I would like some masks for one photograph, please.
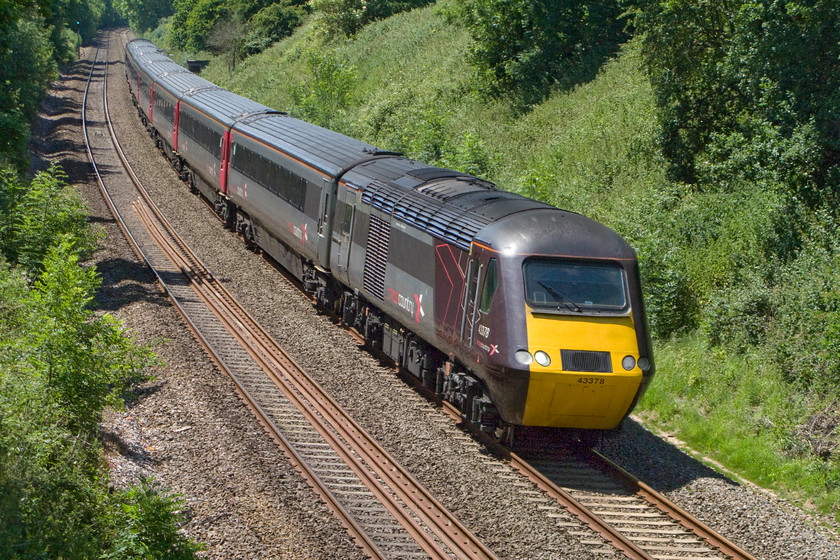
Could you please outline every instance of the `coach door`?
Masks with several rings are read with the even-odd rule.
[[[336,210],[334,226],[332,233],[333,274],[338,278],[347,282],[347,278],[352,239],[352,230],[355,217],[356,192],[340,186],[337,193],[338,199],[335,209]]]
[[[482,278],[484,274],[484,265],[480,264],[482,260],[483,250],[473,245],[470,256],[465,283],[464,298],[462,304],[462,311],[460,338],[463,344],[468,347],[472,347],[475,337],[475,333],[476,323],[478,319],[478,299],[480,294],[478,288],[481,284]]]
[[[333,216],[336,205],[337,183],[330,178],[325,178],[323,183],[319,205],[317,252],[317,263],[322,269],[327,270],[330,268],[330,254],[333,243],[332,239],[332,235],[334,224],[334,218]]]
[[[228,190],[228,182],[231,138],[231,133],[230,129],[226,129],[221,139],[220,138],[221,146],[220,177],[220,189],[222,193],[227,194]]]

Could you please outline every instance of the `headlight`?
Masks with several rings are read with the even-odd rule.
[[[638,361],[638,365],[641,370],[647,372],[650,368],[650,361],[648,358],[644,357],[640,357]]]
[[[538,351],[534,354],[534,358],[538,364],[544,367],[549,367],[551,360],[548,354],[542,351]]]
[[[628,371],[632,370],[636,364],[635,357],[628,355],[623,358],[622,363],[623,368]]]
[[[515,353],[515,357],[516,361],[523,365],[530,365],[533,361],[533,357],[528,351],[524,350],[520,350]]]

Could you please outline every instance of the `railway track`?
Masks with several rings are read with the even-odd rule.
[[[586,447],[569,448],[551,443],[547,446],[538,442],[525,445],[515,453],[508,453],[513,467],[531,480],[607,541],[612,542],[616,534],[622,538],[613,544],[632,558],[663,560],[692,560],[711,559],[756,560],[753,556],[713,530],[646,484],[640,481],[594,450]]]
[[[136,252],[149,264],[192,330],[216,363],[234,379],[241,397],[365,552],[373,558],[490,558],[495,557],[426,492],[370,438],[262,330],[183,243],[145,192],[122,154],[119,162],[107,154],[120,151],[107,111],[107,63],[93,63],[87,89],[98,87],[94,76],[102,77],[101,119],[88,131],[87,120],[88,96],[86,91],[83,122],[88,153],[104,195]],[[501,449],[513,468],[541,490],[546,501],[540,509],[586,542],[597,555],[660,560],[715,558],[750,559],[754,558],[717,535],[652,490],[596,454],[563,448],[534,447],[517,454]],[[94,95],[90,105],[97,109]]]
[[[103,194],[135,250],[149,264],[194,333],[217,364],[232,377],[242,398],[367,555],[376,558],[496,558],[381,448],[256,324],[181,240],[145,192],[120,149],[109,118],[107,103],[107,61],[99,62],[99,51],[91,68],[83,109],[83,127],[88,153]],[[90,89],[103,88],[95,126],[88,127],[88,110],[96,105]],[[115,172],[123,166],[126,174]]]
[[[540,507],[550,516],[556,519],[558,525],[568,527],[597,553],[612,557],[617,550],[627,558],[639,560],[757,560],[750,553],[716,532],[647,484],[638,479],[595,450],[586,446],[558,442],[556,438],[540,439],[540,430],[518,445],[515,452],[495,441],[479,430],[471,429],[473,435],[496,454],[508,461],[512,468],[540,489],[550,502]],[[408,371],[399,371],[400,376],[428,398],[436,402],[455,423],[462,423],[462,416],[456,407],[440,399],[425,387]],[[354,329],[345,327],[359,344],[364,344],[364,337]],[[576,530],[580,523],[586,525],[593,533]],[[308,296],[301,288],[301,295]]]

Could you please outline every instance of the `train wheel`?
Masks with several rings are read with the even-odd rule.
[[[193,174],[191,170],[185,171],[186,175],[186,180],[189,186],[190,192],[196,195],[200,193],[196,185],[195,179]]]
[[[516,431],[514,425],[507,424],[503,422],[491,434],[492,437],[496,442],[509,448],[514,448]]]

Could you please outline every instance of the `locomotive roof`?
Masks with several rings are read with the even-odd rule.
[[[234,130],[241,132],[290,156],[320,170],[331,177],[336,177],[351,165],[370,158],[379,151],[372,145],[281,113],[275,113],[257,116],[239,122],[234,126]]]
[[[512,213],[490,224],[476,236],[476,241],[504,254],[515,255],[568,257],[586,259],[634,260],[637,254],[623,238],[603,224],[578,214],[547,206],[527,212]]]
[[[218,87],[175,64],[150,42],[136,39],[125,46],[165,89],[211,117],[226,123],[235,122],[233,129],[249,136],[313,167],[361,192],[363,201],[397,219],[466,250],[475,240],[505,253],[556,254],[560,250],[565,256],[584,255],[597,258],[635,258],[635,253],[625,241],[606,226],[577,214],[512,193],[496,189],[494,185],[468,174],[432,166],[382,151],[369,144],[272,110],[263,105]]]
[[[491,224],[509,215],[527,210],[554,207],[509,192],[498,190],[490,183],[461,172],[429,166],[413,160],[395,157],[374,160],[354,168],[344,178],[345,184],[362,192],[363,201],[403,222],[410,224],[437,237],[448,241],[467,251],[477,234]]]

